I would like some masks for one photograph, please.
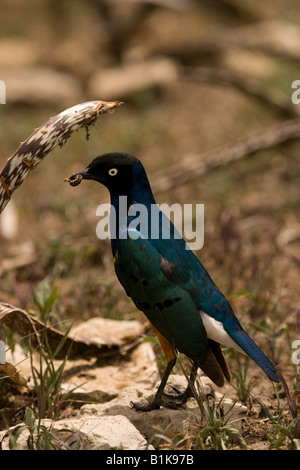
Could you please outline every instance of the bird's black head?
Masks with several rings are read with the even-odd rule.
[[[86,169],[78,173],[72,175],[65,180],[74,186],[80,183],[82,179],[89,179],[97,181],[106,186],[111,193],[126,194],[130,192],[134,184],[135,178],[139,174],[147,179],[145,172],[142,165],[138,159],[126,153],[108,153],[97,157],[90,163]]]

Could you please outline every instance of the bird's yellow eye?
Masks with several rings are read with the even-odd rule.
[[[118,173],[118,169],[114,168],[111,168],[108,172],[108,173],[110,176],[114,176]]]

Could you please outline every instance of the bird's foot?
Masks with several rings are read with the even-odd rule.
[[[176,387],[171,385],[172,389],[177,393],[173,393],[175,394],[164,392],[163,394],[167,397],[173,399],[179,400],[180,405],[181,405],[187,402],[187,400],[193,396],[193,393],[191,387],[189,386],[182,392]]]
[[[163,394],[165,396],[169,398],[176,399],[181,399],[185,393],[186,391],[186,390],[183,392],[181,391],[176,387],[172,385],[169,386],[173,389],[173,391],[176,393],[169,393],[164,391]]]
[[[141,404],[131,402],[131,407],[137,411],[139,411],[147,412],[164,407],[170,409],[176,409],[180,408],[183,404],[185,404],[187,399],[183,392],[182,394],[183,398],[179,401],[165,401],[161,399],[155,399],[147,405],[139,405]],[[171,395],[172,398],[176,398],[177,400],[178,396],[176,395]]]
[[[131,402],[131,406],[134,410],[138,411],[147,412],[157,409],[159,409],[162,404],[160,399],[159,401],[154,399],[152,402],[147,405],[141,405],[137,403]]]
[[[163,402],[163,406],[167,408],[176,410],[182,407],[186,402],[186,400],[181,400],[179,401],[167,401]]]

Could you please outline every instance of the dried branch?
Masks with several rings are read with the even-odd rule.
[[[33,134],[26,140],[22,142],[16,151],[7,161],[0,173],[0,214],[9,201],[13,193],[23,182],[28,175],[52,149],[58,145],[63,145],[75,130],[84,127],[86,128],[93,123],[100,115],[111,111],[122,104],[121,102],[90,101],[72,107],[51,118],[43,125],[35,130]]]
[[[300,118],[292,120],[286,121],[278,125],[272,126],[264,133],[259,135],[255,135],[247,139],[221,149],[203,154],[193,154],[183,157],[180,163],[175,164],[167,169],[155,173],[152,177],[152,186],[154,193],[163,192],[192,180],[202,175],[210,172],[224,166],[251,156],[259,151],[275,147],[291,140],[300,138]]]
[[[199,64],[201,59],[207,63],[208,56],[210,59],[210,64],[212,59],[220,63],[219,58],[228,53],[236,50],[263,54],[267,56],[286,61],[299,63],[300,58],[300,54],[298,45],[299,41],[299,31],[296,26],[289,22],[272,20],[267,20],[254,22],[249,26],[242,26],[224,31],[219,35],[213,31],[213,34],[202,39],[191,37],[188,44],[177,41],[164,45],[154,43],[150,50],[152,55],[158,55],[172,58],[183,65],[194,65]],[[288,36],[289,41],[285,40]]]

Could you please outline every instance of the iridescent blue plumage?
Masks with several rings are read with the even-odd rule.
[[[201,368],[217,385],[222,386],[224,382],[224,375],[229,381],[229,372],[219,344],[224,344],[242,351],[249,355],[274,382],[280,381],[275,367],[242,328],[225,296],[219,290],[199,260],[191,250],[187,249],[185,241],[178,235],[174,226],[159,209],[155,202],[146,173],[140,161],[134,157],[124,154],[113,153],[97,157],[81,174],[84,179],[93,179],[107,186],[111,195],[111,202],[116,211],[118,221],[120,205],[120,197],[126,197],[128,213],[137,204],[141,204],[148,209],[139,224],[135,224],[136,214],[127,216],[121,223],[117,222],[117,237],[111,241],[116,273],[122,285],[137,307],[144,312],[150,322],[174,349],[186,354],[196,366]],[[150,231],[155,217],[158,237]],[[154,407],[162,403],[157,399]]]

